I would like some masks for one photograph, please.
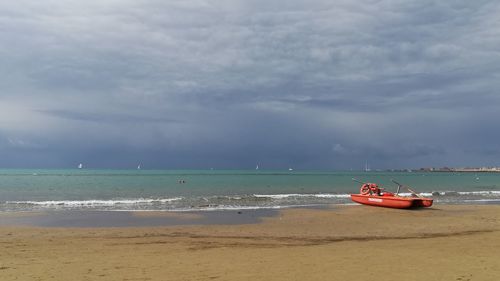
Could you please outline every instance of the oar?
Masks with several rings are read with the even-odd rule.
[[[400,188],[403,186],[401,184],[392,179],[391,180],[392,182],[398,185],[397,192],[396,190],[396,195],[398,195],[400,191]]]
[[[403,185],[399,183],[392,179],[391,180],[392,182],[398,185],[398,189],[396,193],[397,194],[399,193],[400,189],[400,187],[404,187],[411,192],[411,193],[420,198],[422,198],[422,196],[421,196],[416,192],[409,187],[405,185]]]

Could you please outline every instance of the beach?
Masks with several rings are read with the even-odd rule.
[[[176,219],[171,225],[127,227],[42,227],[30,225],[0,225],[0,280],[422,280],[498,280],[500,276],[500,229],[500,205],[439,205],[429,209],[401,210],[361,206],[351,206],[336,206],[320,209],[284,209],[270,216],[262,216],[256,222],[199,224],[200,213],[142,212],[132,213],[135,218]],[[43,216],[43,214],[25,213],[0,213],[0,220],[14,217]],[[253,212],[247,210],[239,214],[234,210],[231,216],[236,217]],[[175,221],[185,221],[183,226]]]

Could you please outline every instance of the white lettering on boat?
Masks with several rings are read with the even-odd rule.
[[[384,200],[377,198],[368,198],[368,201],[378,202],[382,202]]]

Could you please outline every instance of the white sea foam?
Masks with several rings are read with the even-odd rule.
[[[321,198],[350,198],[350,194],[318,194],[314,195],[314,197]]]
[[[297,193],[290,193],[288,194],[259,194],[194,197],[148,198],[131,198],[107,200],[79,200],[13,201],[0,202],[0,210],[21,210],[54,209],[62,210],[69,209],[73,210],[80,209],[103,210],[157,210],[180,211],[191,211],[195,210],[204,211],[229,210],[274,209],[293,207],[317,206],[324,204],[343,204],[350,203],[350,194],[320,193],[316,194],[310,193],[303,194]],[[483,201],[500,202],[500,191],[495,190],[493,191],[452,191],[424,192],[419,194],[426,197],[434,197],[436,200],[444,202],[470,202],[466,200],[471,200],[479,202]],[[399,193],[403,196],[411,196],[411,193]]]
[[[440,195],[438,196],[455,195],[460,195],[465,196],[469,195],[484,196],[500,196],[500,191],[465,191],[461,192],[453,191],[436,191],[434,192],[423,192],[419,193],[419,195],[426,196],[432,196],[438,194]],[[411,193],[399,193],[399,195],[404,196],[411,196]]]
[[[496,195],[500,196],[500,191],[472,191],[470,192],[457,192],[458,194],[463,195]]]
[[[63,200],[41,201],[5,201],[6,204],[24,205],[47,206],[65,206],[69,207],[90,206],[104,206],[127,205],[154,204],[164,204],[176,201],[182,200],[182,197],[177,197],[173,198],[169,198],[149,199],[145,198],[133,199],[106,200]]]
[[[423,193],[418,193],[419,195],[428,197],[433,195],[431,194],[433,193],[425,192],[421,192]],[[410,196],[413,194],[411,193],[406,192],[402,192],[398,193],[398,195],[403,196]]]
[[[259,198],[264,198],[281,199],[297,197],[302,197],[302,198],[306,197],[313,198],[349,198],[351,194],[255,194],[252,196]]]

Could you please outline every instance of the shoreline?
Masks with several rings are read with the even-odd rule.
[[[252,224],[260,223],[263,219],[275,217],[288,210],[336,210],[358,206],[367,207],[357,203],[347,203],[345,204],[324,204],[301,206],[293,206],[277,208],[235,209],[207,210],[178,211],[174,210],[74,210],[69,209],[30,211],[8,211],[0,212],[0,227],[19,226],[35,227],[90,228],[123,227],[163,227],[189,225],[229,225]],[[409,212],[437,210],[441,207],[454,206],[500,206],[500,200],[489,200],[482,202],[446,203],[435,204],[430,208],[401,210]],[[369,207],[370,208],[379,208],[391,210],[391,208]]]
[[[353,203],[350,197],[351,193],[313,193],[252,194],[233,196],[184,197],[146,198],[137,198],[105,200],[88,199],[84,200],[14,201],[7,200],[0,203],[0,214],[12,212],[34,212],[89,211],[138,212],[142,211],[147,212],[153,211],[186,212],[240,211],[244,211],[273,209],[277,210],[289,208],[320,208],[331,205],[347,205]],[[486,190],[453,191],[449,190],[419,192],[421,196],[432,198],[436,204],[444,205],[453,204],[477,205],[490,204],[500,204],[500,190]],[[403,196],[411,196],[409,192],[399,192]]]
[[[355,205],[323,209],[284,209],[271,216],[259,217],[260,222],[237,224],[193,224],[162,226],[122,227],[49,227],[23,226],[0,226],[0,244],[4,248],[0,253],[0,275],[6,277],[2,280],[98,280],[325,280],[420,280],[423,274],[430,280],[497,280],[500,275],[500,253],[494,249],[500,248],[500,205],[440,205],[427,209],[403,210]],[[172,214],[139,214],[140,219],[156,218],[171,219]],[[199,215],[174,214],[175,219],[187,221],[200,220]],[[419,274],[415,274],[415,268],[419,268]]]

